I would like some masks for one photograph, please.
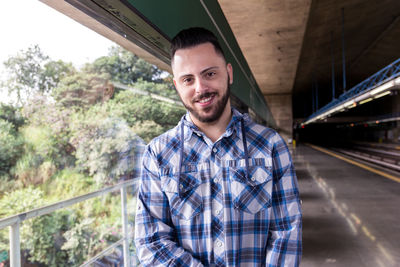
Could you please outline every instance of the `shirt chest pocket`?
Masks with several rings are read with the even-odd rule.
[[[249,169],[249,176],[246,175],[247,171],[245,166],[240,166],[229,167],[230,186],[234,207],[245,212],[254,214],[271,207],[272,183],[272,177],[271,168],[261,164],[259,165],[254,165],[250,164]]]
[[[189,220],[199,214],[203,209],[202,187],[203,181],[208,177],[208,172],[203,170],[204,171],[191,171],[181,172],[180,176],[176,173],[161,176],[161,183],[162,189],[169,199],[170,210],[172,215],[184,220]]]

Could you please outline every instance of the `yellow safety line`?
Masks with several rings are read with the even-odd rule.
[[[320,147],[314,146],[316,145],[306,144],[309,146],[315,149],[335,157],[339,159],[343,160],[357,166],[377,174],[385,177],[392,180],[397,182],[400,183],[400,177],[397,177],[395,176],[373,168],[366,165],[349,159],[322,148]]]

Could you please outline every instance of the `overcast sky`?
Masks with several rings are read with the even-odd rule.
[[[10,56],[14,55],[21,49],[25,50],[30,46],[34,44],[38,44],[44,53],[54,60],[60,59],[67,62],[72,62],[78,67],[84,63],[95,59],[108,53],[108,48],[114,44],[114,43],[57,11],[37,0],[6,0],[2,2],[0,12],[0,32],[1,36],[0,49],[0,63],[2,69],[3,62]]]
[[[6,74],[3,64],[10,56],[14,56],[21,50],[27,50],[28,47],[38,44],[43,52],[53,60],[62,60],[66,62],[72,62],[76,67],[80,67],[85,63],[107,54],[109,49],[114,43],[57,11],[37,0],[2,0],[0,11],[0,79],[4,81],[6,78]],[[0,102],[8,102],[13,101],[4,88],[0,88]]]

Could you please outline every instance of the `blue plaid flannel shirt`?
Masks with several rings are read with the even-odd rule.
[[[190,120],[190,116],[186,114],[177,126],[155,139],[146,147],[142,165],[141,183],[139,188],[135,226],[135,242],[140,262],[146,266],[299,266],[302,250],[302,235],[301,210],[296,175],[287,146],[281,137],[272,129],[256,124],[247,116],[233,109],[233,115],[225,133],[214,143],[201,132]],[[247,167],[244,159],[245,153],[241,125],[243,120],[249,158]],[[181,156],[181,123],[184,124],[184,150]],[[182,167],[178,178],[178,166]],[[246,176],[246,169],[250,175]]]

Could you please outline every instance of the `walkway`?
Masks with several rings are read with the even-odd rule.
[[[400,266],[400,183],[386,178],[306,146],[300,146],[292,152],[298,177],[301,197],[303,204],[303,243],[304,249],[302,265],[307,267],[320,266],[344,266],[348,267],[373,266],[389,267],[394,266]]]

